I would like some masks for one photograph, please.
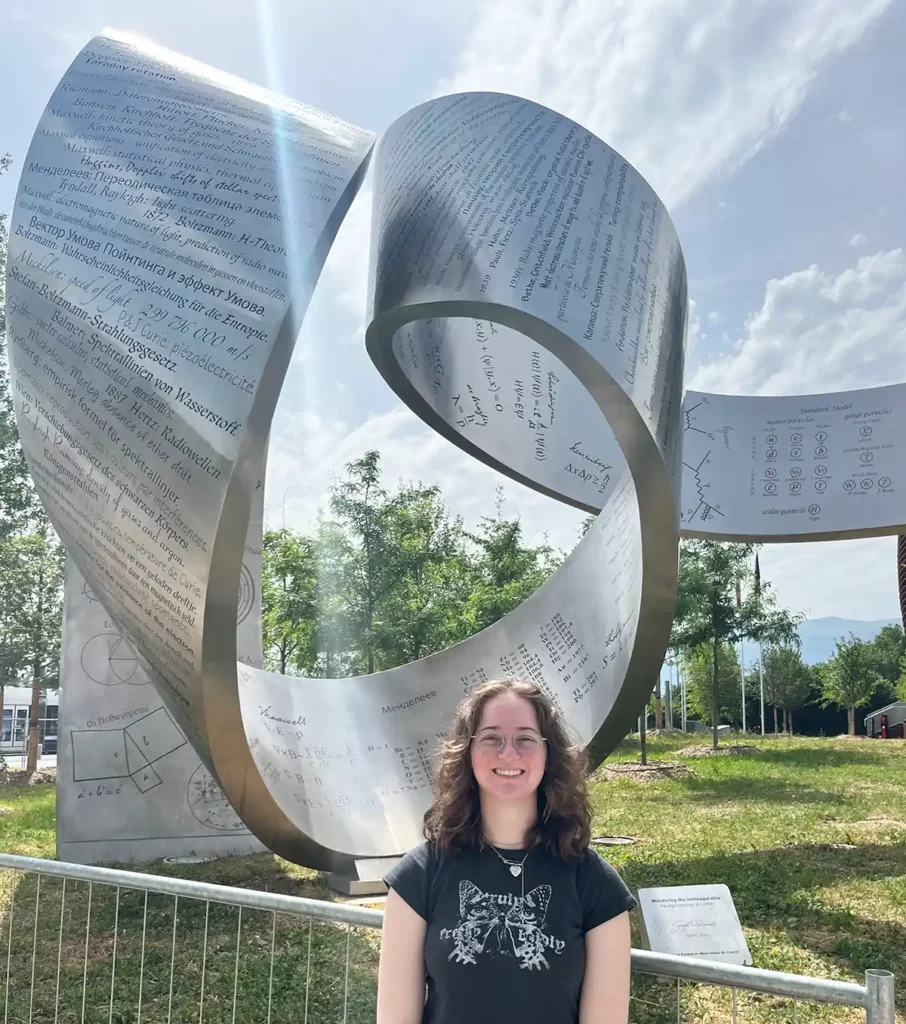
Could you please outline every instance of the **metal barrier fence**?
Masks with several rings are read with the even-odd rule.
[[[248,1021],[257,1024],[374,1024],[382,912],[364,907],[159,876],[0,854],[0,907],[0,956],[6,947],[3,1024],[189,1024]],[[863,1009],[866,1024],[895,1024],[893,975],[885,971],[866,971],[865,985],[828,980],[633,950],[632,1020],[638,1024],[746,1018],[761,1021],[826,1019],[826,1004]]]

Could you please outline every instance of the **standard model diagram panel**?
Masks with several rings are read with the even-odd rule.
[[[687,391],[684,403],[682,528],[685,535],[727,539],[774,540],[840,537],[891,532],[891,527],[906,524],[906,384],[827,395],[770,397],[713,395]]]

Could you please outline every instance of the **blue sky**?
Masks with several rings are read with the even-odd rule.
[[[906,219],[901,198],[906,172],[906,73],[899,41],[906,37],[906,3],[884,0],[536,0],[335,0],[327,5],[289,0],[79,0],[5,0],[0,7],[0,151],[10,150],[18,164],[0,183],[0,209],[9,210],[28,141],[55,84],[81,46],[107,25],[131,31],[380,132],[409,107],[441,92],[491,88],[527,96],[573,117],[626,155],[662,195],[676,222],[687,260],[693,306],[687,369],[687,386],[731,393],[803,393],[906,380]],[[383,451],[387,478],[437,483],[468,523],[492,510],[496,477],[423,427],[386,389],[363,351],[369,200],[367,184],[337,239],[302,333],[276,416],[267,489],[268,522],[304,528],[319,508],[332,475],[371,446]],[[895,541],[888,539],[766,547],[762,567],[784,603],[810,616],[896,617]],[[576,540],[577,514],[508,481],[506,511],[521,514],[528,535],[569,549]]]

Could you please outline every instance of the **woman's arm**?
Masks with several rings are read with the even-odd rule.
[[[388,891],[383,924],[378,982],[377,1024],[421,1024],[425,1000],[424,946],[426,931],[426,922],[392,888]]]
[[[627,1024],[630,993],[630,963],[631,947],[629,913],[625,912],[612,919],[588,931],[585,938],[586,950],[586,966],[581,996],[579,1020],[580,1024]]]

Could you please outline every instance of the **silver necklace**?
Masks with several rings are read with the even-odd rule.
[[[508,868],[511,874],[515,877],[519,877],[522,873],[524,864],[529,855],[530,851],[527,851],[520,863],[503,857],[492,844],[490,847],[498,857]]]

